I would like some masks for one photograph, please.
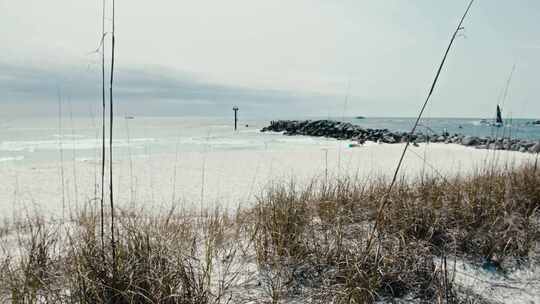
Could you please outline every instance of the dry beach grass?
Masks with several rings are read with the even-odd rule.
[[[0,261],[0,298],[2,302],[29,303],[281,303],[290,301],[320,303],[367,303],[400,299],[423,303],[484,303],[490,299],[485,295],[472,295],[455,286],[449,272],[453,259],[460,259],[504,273],[520,267],[537,258],[536,246],[539,236],[540,173],[533,164],[514,168],[481,170],[469,176],[425,177],[412,180],[401,179],[389,194],[384,179],[314,181],[304,188],[293,183],[273,186],[263,193],[255,206],[234,212],[207,211],[194,213],[173,210],[152,216],[141,210],[124,210],[117,213],[116,262],[109,248],[101,249],[99,212],[88,209],[76,214],[70,223],[51,223],[35,217],[4,224],[1,235],[2,253]],[[374,246],[365,247],[380,204],[385,195],[389,201],[376,232]],[[111,272],[114,261],[118,271]]]

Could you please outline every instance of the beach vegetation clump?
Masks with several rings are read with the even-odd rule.
[[[266,275],[275,281],[266,283],[273,286],[278,281],[290,296],[312,296],[310,302],[367,303],[386,298],[412,297],[417,302],[449,301],[458,303],[474,301],[457,293],[448,274],[447,259],[463,259],[480,266],[504,273],[535,255],[535,247],[539,238],[540,174],[532,165],[516,168],[480,170],[469,176],[446,177],[440,176],[422,177],[414,180],[398,179],[391,192],[387,192],[388,184],[384,179],[373,179],[368,183],[344,179],[315,186],[311,184],[302,190],[290,186],[273,189],[260,199],[253,211],[254,248],[262,271],[272,271],[282,277]],[[380,212],[380,221],[376,230],[372,229]],[[384,199],[386,208],[378,210]],[[367,245],[371,238],[375,240],[372,246]],[[274,291],[273,295],[283,295]]]
[[[131,212],[119,214],[117,225],[116,262],[109,247],[102,251],[99,232],[100,226],[98,213],[80,213],[76,222],[54,226],[44,221],[28,220],[25,225],[15,229],[12,235],[2,243],[3,253],[0,263],[0,301],[15,303],[222,303],[230,299],[229,287],[234,284],[237,277],[235,265],[237,257],[235,250],[238,246],[225,237],[227,217],[217,212],[194,215],[173,213],[166,215],[146,215]],[[14,249],[20,253],[12,255]],[[117,265],[114,272],[112,264]]]
[[[381,230],[390,234],[398,233],[409,241],[423,240],[431,244],[434,250],[441,252],[455,252],[466,255],[481,262],[491,263],[500,268],[504,268],[503,263],[511,261],[515,258],[526,258],[533,251],[539,236],[538,209],[540,205],[540,175],[533,166],[525,166],[515,169],[488,169],[482,170],[471,176],[464,177],[423,179],[412,185],[400,184],[392,195],[390,207],[385,210]]]
[[[118,209],[115,233],[116,255],[112,255],[111,242],[101,242],[101,226],[100,209],[85,208],[67,222],[56,222],[39,217],[30,217],[5,223],[0,240],[0,302],[25,303],[247,303],[285,303],[289,301],[319,303],[364,303],[406,301],[417,303],[489,303],[487,297],[463,289],[453,281],[456,259],[504,274],[538,257],[536,247],[539,237],[540,172],[532,165],[512,168],[479,170],[468,176],[443,177],[439,175],[414,179],[399,178],[390,192],[387,178],[375,178],[360,180],[350,178],[315,180],[306,185],[287,183],[267,188],[252,207],[234,211],[169,211],[161,213]]]

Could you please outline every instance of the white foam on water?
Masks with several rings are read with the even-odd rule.
[[[476,121],[472,121],[471,124],[475,126],[479,126],[483,125],[480,120]]]
[[[3,141],[0,145],[0,151],[13,152],[23,152],[21,151],[31,152],[51,150],[58,150],[61,148],[67,150],[89,150],[101,147],[101,139],[87,139],[75,140],[71,139],[69,140],[64,140],[60,142],[56,140],[20,141]],[[126,147],[144,143],[156,142],[156,138],[136,138],[129,141],[126,139],[113,140],[113,147]],[[105,146],[109,147],[109,142],[107,141]]]
[[[208,146],[238,147],[255,147],[259,146],[263,144],[263,142],[246,138],[226,137],[216,136],[211,137],[192,137],[182,138],[177,142],[182,145]]]
[[[19,161],[24,160],[24,156],[16,156],[12,157],[0,157],[0,162],[6,162],[15,161]]]
[[[58,138],[63,138],[61,139],[68,138],[83,138],[87,137],[85,135],[75,134],[53,134],[53,137]]]

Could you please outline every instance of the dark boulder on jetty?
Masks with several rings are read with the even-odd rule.
[[[478,137],[470,136],[466,136],[461,140],[461,144],[467,146],[473,146],[478,144],[479,140],[479,138]]]
[[[376,129],[364,128],[347,122],[343,122],[328,120],[305,120],[301,121],[295,120],[280,120],[278,121],[272,121],[270,125],[260,130],[263,132],[269,131],[278,132],[284,132],[284,135],[300,135],[320,137],[326,137],[340,139],[363,141],[370,141],[388,143],[395,143],[406,142],[409,135],[405,132],[393,132],[387,129]],[[434,141],[438,136],[431,138],[420,133],[415,135],[411,138],[414,142],[418,137],[420,142],[429,140]],[[446,140],[446,137],[439,139],[443,141]]]
[[[263,128],[260,132],[284,132],[284,135],[299,135],[319,137],[325,137],[346,140],[352,140],[362,143],[368,141],[386,143],[390,144],[401,143],[409,141],[415,144],[424,142],[447,143],[451,143],[483,149],[506,150],[525,152],[540,153],[540,141],[534,141],[522,139],[497,138],[485,137],[467,136],[459,134],[450,134],[446,131],[441,134],[425,134],[418,132],[411,136],[406,132],[401,132],[391,131],[387,129],[378,129],[364,128],[360,126],[346,122],[342,122],[330,120],[279,120],[277,121],[272,121],[269,126]]]

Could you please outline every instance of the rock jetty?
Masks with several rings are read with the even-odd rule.
[[[351,123],[328,120],[279,120],[277,121],[271,121],[270,125],[261,129],[261,132],[284,132],[284,134],[289,136],[298,135],[333,138],[343,140],[351,140],[359,142],[361,144],[368,141],[392,144],[397,143],[402,143],[410,140],[413,144],[425,142],[444,143],[452,143],[482,149],[505,150],[536,153],[540,153],[540,141],[535,141],[523,139],[517,139],[468,136],[461,134],[451,134],[447,132],[439,134],[425,134],[418,132],[411,136],[406,132],[401,132],[391,131],[387,129],[377,129],[365,128]]]

